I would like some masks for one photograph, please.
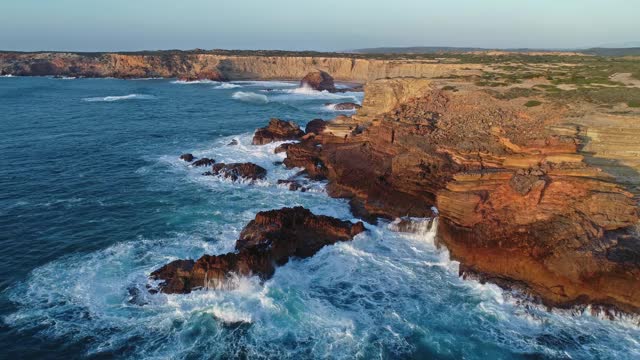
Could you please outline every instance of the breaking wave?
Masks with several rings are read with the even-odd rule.
[[[206,84],[218,84],[221,82],[217,81],[205,79],[201,80],[176,80],[171,82],[171,83],[176,84],[187,85]]]
[[[116,96],[96,97],[84,98],[83,101],[90,102],[111,102],[127,100],[149,100],[157,98],[153,95],[139,94],[130,94],[128,95],[120,96]]]
[[[245,102],[257,104],[265,104],[269,102],[269,100],[267,96],[262,94],[258,94],[253,92],[247,92],[237,91],[239,92],[235,92],[232,96],[233,99]]]
[[[231,89],[243,87],[241,85],[230,83],[223,83],[219,85],[214,87],[214,89]]]

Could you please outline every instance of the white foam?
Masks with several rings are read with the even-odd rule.
[[[230,83],[223,83],[219,85],[214,87],[214,89],[231,89],[243,87],[241,85]]]
[[[205,79],[201,79],[203,80],[177,80],[170,82],[174,84],[187,85],[208,84],[218,84],[221,82],[217,81]]]
[[[258,94],[253,92],[249,92],[237,91],[239,92],[235,92],[232,96],[233,99],[245,102],[257,104],[265,104],[269,102],[269,100],[267,96],[262,94]]]
[[[269,88],[278,88],[293,87],[297,86],[298,82],[276,81],[233,81],[232,83],[241,85],[245,86],[249,86]]]
[[[153,95],[139,94],[128,94],[130,95],[118,96],[94,97],[81,99],[84,101],[89,102],[111,102],[127,100],[149,100],[157,98]]]
[[[349,99],[355,102],[360,102],[362,98],[362,93],[356,92],[333,93],[326,91],[318,91],[313,89],[307,85],[293,89],[277,89],[272,92],[280,95],[274,96],[274,99],[281,100],[298,100],[321,99],[327,100],[336,99]]]

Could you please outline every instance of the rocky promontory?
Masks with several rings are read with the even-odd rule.
[[[165,293],[187,293],[197,289],[227,289],[233,286],[231,279],[235,276],[258,276],[264,281],[272,276],[277,266],[285,265],[291,258],[306,258],[312,256],[325,246],[341,241],[347,241],[365,230],[361,222],[354,224],[348,221],[343,221],[327,216],[315,215],[303,207],[295,207],[261,212],[242,230],[235,246],[236,252],[220,255],[206,255],[197,260],[176,260],[151,273],[151,278],[159,281],[159,290]]]
[[[310,178],[329,180],[328,191],[332,196],[349,198],[355,214],[372,222],[378,217],[394,218],[404,216],[427,217],[439,215],[438,239],[460,263],[461,275],[472,276],[529,292],[549,306],[564,307],[587,304],[612,307],[634,313],[640,309],[640,242],[638,233],[639,211],[634,194],[613,175],[594,165],[592,155],[581,152],[589,139],[582,138],[568,119],[575,123],[575,110],[559,103],[548,103],[529,108],[522,99],[501,99],[471,85],[454,91],[434,80],[422,79],[385,79],[368,83],[363,106],[353,117],[340,117],[323,125],[318,135],[287,146],[285,165],[304,168]]]

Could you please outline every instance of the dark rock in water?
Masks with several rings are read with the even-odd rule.
[[[277,181],[277,184],[282,185],[287,185],[289,190],[292,191],[297,191],[306,192],[308,189],[302,185],[299,181],[295,180],[284,180],[282,179]]]
[[[233,163],[229,164],[221,163],[213,165],[211,172],[205,173],[207,175],[217,175],[235,181],[242,179],[250,180],[254,181],[260,179],[265,179],[267,172],[267,170],[253,163]]]
[[[278,166],[279,166],[283,165],[283,161],[275,161],[274,160],[273,165]]]
[[[197,260],[176,260],[149,274],[151,279],[163,281],[158,288],[165,293],[188,293],[199,288],[212,289],[225,289],[233,287],[232,280],[234,276],[249,276],[256,275],[265,280],[271,277],[277,267],[286,264],[291,257],[305,258],[312,256],[323,247],[337,242],[349,240],[366,229],[361,222],[353,223],[322,215],[315,215],[305,208],[296,207],[261,212],[243,229],[236,244],[236,252],[216,256],[206,255]]]
[[[333,105],[334,110],[342,111],[355,110],[360,109],[361,105],[351,102],[346,102],[342,103],[335,104],[329,103],[324,105],[330,106],[328,105]]]
[[[192,163],[192,166],[197,167],[211,166],[212,165],[215,163],[215,160],[207,158],[204,158],[197,160]]]
[[[303,87],[309,87],[312,89],[319,91],[325,91],[334,92],[338,89],[336,89],[333,77],[325,71],[317,70],[307,74],[301,81],[300,86]]]
[[[229,146],[233,146],[238,145],[238,141],[237,139],[233,139],[228,145]]]
[[[284,121],[276,118],[272,118],[267,126],[256,130],[253,139],[253,145],[264,145],[275,141],[298,140],[305,134],[296,123],[289,121]]]
[[[180,157],[181,160],[188,162],[192,162],[195,158],[192,154],[188,153],[184,154],[183,153]]]
[[[309,134],[314,134],[318,135],[322,133],[325,129],[327,125],[327,122],[321,119],[315,119],[306,124],[306,133]]]

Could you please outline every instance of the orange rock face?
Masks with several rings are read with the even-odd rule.
[[[351,198],[353,212],[365,218],[433,215],[431,207],[436,206],[440,215],[439,239],[461,263],[461,274],[470,274],[507,286],[516,285],[533,293],[548,305],[562,307],[580,304],[598,304],[633,312],[640,310],[640,242],[637,232],[638,208],[633,196],[599,169],[588,166],[578,152],[580,140],[572,136],[555,135],[548,129],[550,125],[560,123],[567,110],[562,107],[547,105],[532,110],[493,98],[484,92],[474,91],[450,92],[431,88],[399,104],[393,110],[377,115],[365,107],[357,114],[363,114],[346,136],[332,136],[332,123],[321,134],[287,147],[287,165],[304,167],[313,178],[328,178],[330,195]],[[365,104],[377,102],[365,98]]]

